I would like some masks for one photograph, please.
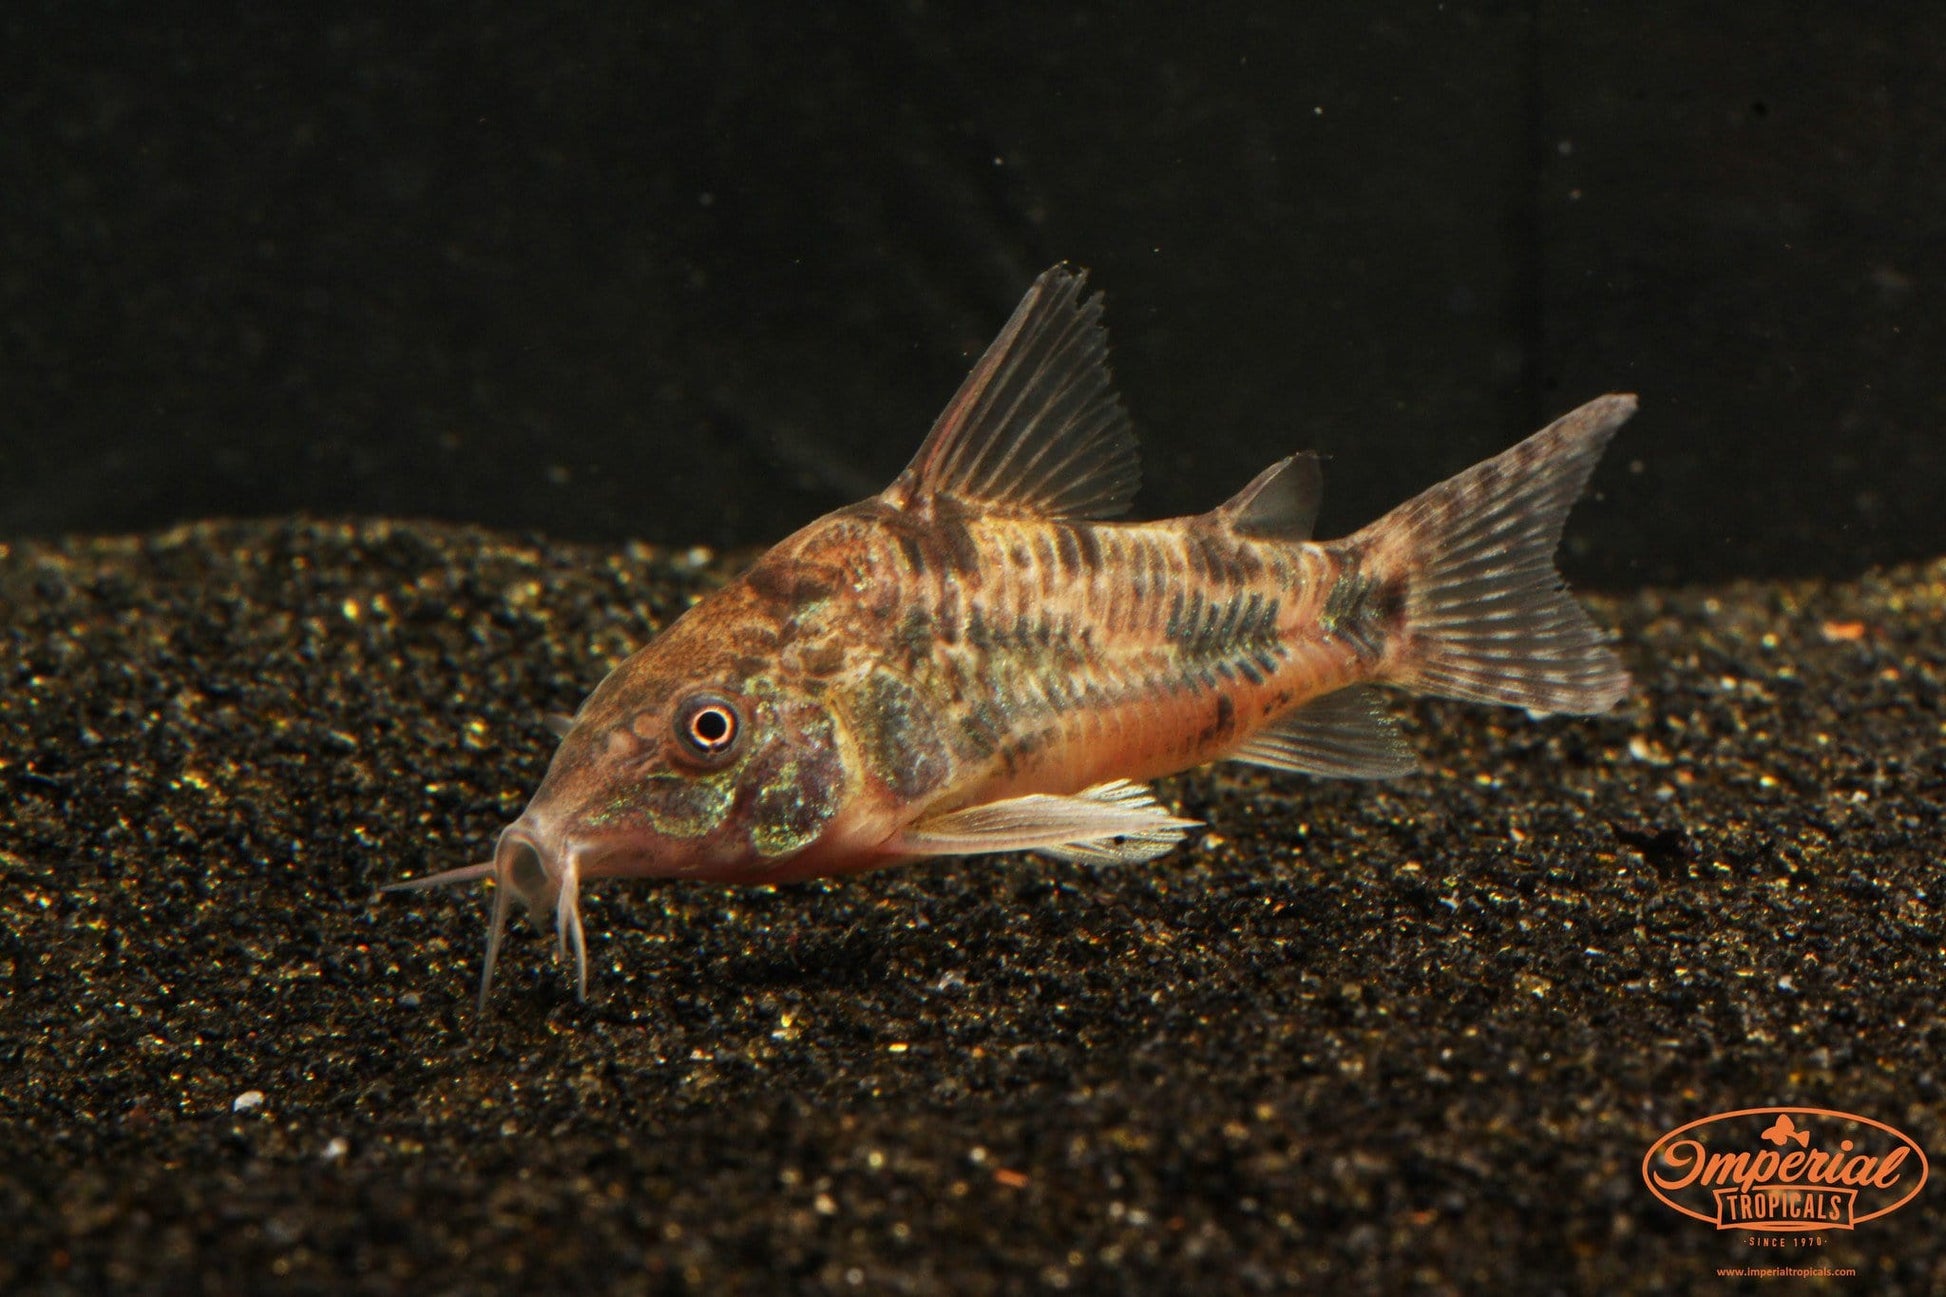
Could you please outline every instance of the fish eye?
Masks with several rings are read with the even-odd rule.
[[[737,744],[742,726],[736,706],[728,700],[713,694],[695,694],[684,700],[675,712],[675,733],[681,748],[687,756],[704,764],[715,764],[728,758]]]

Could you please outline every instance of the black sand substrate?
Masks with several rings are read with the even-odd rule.
[[[588,1005],[523,922],[484,1020],[474,1015],[486,890],[379,898],[379,883],[479,859],[537,782],[553,744],[542,726],[727,569],[708,553],[604,552],[445,526],[296,521],[198,526],[136,539],[0,547],[0,1291],[11,1293],[891,1292],[1728,1292],[1719,1265],[1852,1267],[1831,1291],[1921,1293],[1946,1290],[1946,1185],[1811,1252],[1763,1253],[1651,1199],[1639,1166],[1658,1134],[1713,1111],[1792,1103],[1872,1115],[1943,1151],[1941,982],[1946,979],[1946,563],[1834,584],[1749,584],[1589,601],[1619,636],[1638,687],[1612,716],[1577,721],[1441,703],[1402,703],[1426,772],[1385,785],[1321,782],[1234,766],[1192,773],[1163,787],[1207,832],[1153,865],[1100,871],[1028,858],[933,863],[837,883],[770,888],[607,882],[585,897],[594,977]]]

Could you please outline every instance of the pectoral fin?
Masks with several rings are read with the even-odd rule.
[[[1171,850],[1198,821],[1176,818],[1157,803],[1147,787],[1118,779],[1071,795],[1032,794],[970,807],[923,820],[907,829],[898,841],[902,850],[922,855],[954,855],[1029,850],[1067,860],[1098,864],[1134,863],[1155,858]]]

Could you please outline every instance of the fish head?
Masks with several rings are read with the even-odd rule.
[[[778,650],[778,619],[732,589],[696,608],[614,670],[567,725],[546,775],[522,814],[502,832],[489,872],[499,885],[496,906],[522,900],[538,923],[552,911],[564,954],[584,964],[578,905],[579,886],[584,879],[618,876],[764,881],[823,837],[849,798],[852,785],[823,679]]]
[[[509,832],[539,855],[545,888],[559,886],[566,877],[637,876],[759,880],[818,840],[841,808],[849,784],[832,714],[820,699],[771,674],[689,670],[657,671],[651,655],[622,679],[604,684],[563,739],[543,783]]]
[[[544,779],[522,814],[501,832],[492,861],[407,884],[413,886],[491,876],[497,884],[479,1000],[484,1007],[510,909],[517,899],[542,928],[551,914],[561,957],[576,966],[578,990],[585,999],[588,960],[578,899],[583,879],[608,876],[695,877],[762,882],[820,839],[845,805],[850,785],[833,716],[812,687],[795,686],[768,670],[749,670],[751,659],[700,660],[673,642],[652,644],[612,672],[568,726]]]

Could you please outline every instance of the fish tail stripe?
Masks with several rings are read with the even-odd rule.
[[[1635,409],[1634,397],[1616,395],[1591,401],[1508,450],[1409,501],[1345,543],[1383,581],[1402,577],[1406,588],[1398,653],[1388,675],[1406,688],[1459,699],[1521,706],[1536,712],[1594,713],[1607,710],[1626,693],[1628,677],[1603,636],[1565,588],[1553,559],[1569,510],[1584,488],[1609,439]]]

